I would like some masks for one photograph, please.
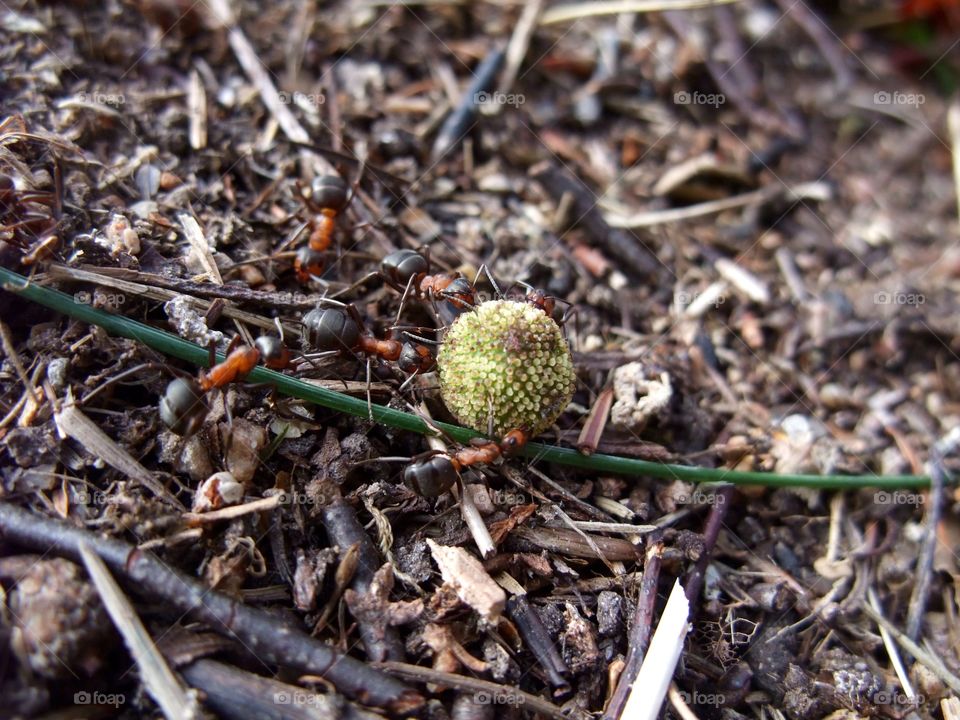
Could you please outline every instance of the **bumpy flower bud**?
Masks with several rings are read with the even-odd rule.
[[[442,397],[447,407],[461,423],[485,434],[492,427],[494,437],[501,437],[513,428],[525,429],[532,437],[550,426],[569,403],[575,387],[575,377],[570,350],[557,323],[541,310],[527,303],[500,300],[487,302],[457,318],[445,336],[438,358]]]

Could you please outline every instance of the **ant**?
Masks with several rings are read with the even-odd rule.
[[[422,345],[394,340],[381,340],[364,331],[364,322],[354,306],[346,305],[341,307],[322,307],[314,309],[304,316],[303,322],[310,345],[321,352],[341,352],[358,353],[396,363],[405,373],[427,372],[435,365],[435,359],[429,349]]]
[[[460,472],[465,468],[477,464],[489,464],[501,457],[513,455],[523,448],[529,438],[529,433],[522,429],[514,429],[507,433],[500,442],[479,439],[469,446],[462,448],[454,454],[435,454],[417,459],[405,468],[403,478],[405,484],[415,492],[426,497],[438,497],[451,488],[460,476]]]
[[[380,275],[398,291],[403,291],[402,303],[411,291],[415,298],[426,300],[444,299],[460,312],[476,305],[475,289],[463,275],[458,272],[431,274],[429,258],[415,250],[401,249],[387,255],[381,262]]]
[[[278,337],[265,335],[258,338],[253,345],[243,345],[229,349],[226,358],[206,371],[201,370],[197,378],[179,377],[169,383],[160,402],[160,416],[165,426],[177,435],[190,436],[200,429],[209,411],[206,395],[209,391],[243,379],[260,363],[270,369],[281,370],[291,365],[291,354]]]
[[[313,214],[308,224],[310,231],[307,244],[299,249],[295,258],[294,267],[298,280],[304,284],[322,275],[325,267],[325,255],[331,244],[336,223],[336,218],[345,208],[349,202],[348,185],[337,175],[325,175],[314,178],[309,193],[300,193],[306,206]]]
[[[474,285],[459,273],[448,273],[430,274],[430,263],[428,257],[414,250],[402,249],[383,257],[379,274],[396,289],[404,291],[401,306],[409,294],[423,300],[444,300],[455,310],[454,315],[461,313],[477,305],[477,297]],[[521,300],[536,307],[552,317],[556,308],[556,299],[525,283],[517,282],[527,290]],[[485,272],[498,296],[509,300],[501,291],[484,265],[479,272]],[[562,325],[569,319],[566,314],[558,323]]]

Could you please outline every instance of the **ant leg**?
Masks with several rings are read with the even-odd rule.
[[[412,275],[408,280],[400,301],[395,322],[395,324],[398,324],[404,307],[405,302],[413,286],[414,280],[415,279]]]
[[[397,391],[399,393],[403,393],[404,391],[420,373],[420,371],[416,369],[399,387]]]
[[[360,158],[360,161],[357,176],[352,184],[351,182],[350,189],[343,208],[347,208],[357,194],[357,190],[360,185],[362,178],[366,168],[366,156]]]
[[[375,278],[382,277],[379,272],[374,271],[369,273],[360,279],[354,282],[346,288],[335,293],[328,298],[330,299],[337,298],[350,292],[362,286],[367,282]]]

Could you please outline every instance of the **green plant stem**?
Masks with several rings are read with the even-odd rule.
[[[584,455],[574,450],[530,442],[521,454],[534,459],[590,470],[595,472],[678,479],[695,482],[720,482],[769,486],[808,487],[826,489],[853,489],[869,487],[887,489],[928,487],[930,477],[917,475],[869,476],[778,474],[676,465],[601,454]],[[160,330],[122,316],[109,313],[78,302],[67,294],[29,282],[19,274],[0,266],[0,276],[4,289],[76,319],[96,325],[113,334],[141,342],[155,350],[191,363],[206,366],[209,360],[207,349]],[[247,378],[252,382],[274,385],[279,392],[338,411],[365,418],[372,416],[373,420],[384,425],[423,434],[432,432],[426,423],[418,416],[360,400],[343,394],[317,387],[293,377],[264,368],[257,368]],[[433,425],[458,442],[465,443],[481,435],[469,429],[434,421]]]

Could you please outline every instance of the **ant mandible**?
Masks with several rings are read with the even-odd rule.
[[[304,284],[315,278],[322,276],[325,266],[325,256],[332,242],[336,217],[343,212],[349,201],[348,185],[338,175],[317,176],[311,184],[309,196],[304,193],[302,198],[307,207],[313,214],[308,225],[310,232],[307,243],[297,251],[294,267],[298,280]]]
[[[177,435],[190,436],[200,429],[209,411],[206,395],[209,391],[243,379],[260,363],[271,369],[279,370],[288,367],[291,362],[291,354],[278,337],[261,335],[252,346],[242,345],[229,350],[226,358],[206,371],[201,370],[197,378],[178,377],[169,383],[160,402],[160,416],[165,426]]]

